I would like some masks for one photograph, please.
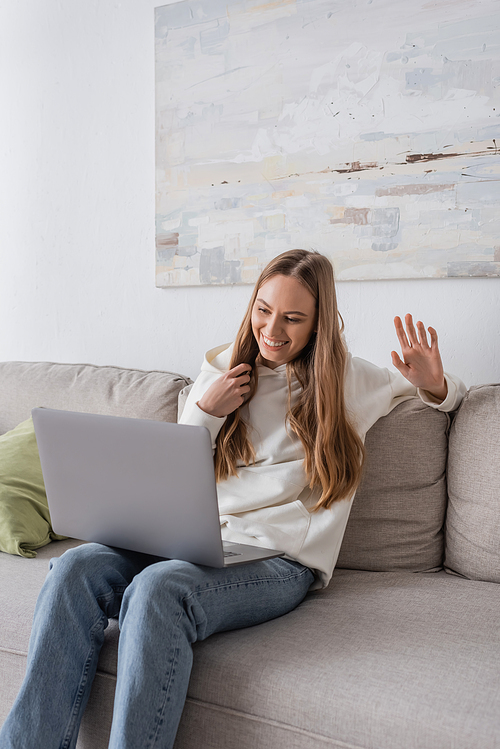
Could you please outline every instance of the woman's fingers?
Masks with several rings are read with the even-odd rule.
[[[408,337],[412,347],[418,346],[419,342],[415,328],[413,324],[412,314],[407,314],[405,317],[406,328]]]
[[[401,320],[398,316],[394,318],[394,322],[398,338],[402,348],[414,348],[420,346],[425,349],[432,348],[437,345],[437,334],[434,328],[428,327],[431,343],[429,344],[425,327],[423,323],[419,321],[414,326],[412,315],[408,313],[405,316],[406,334]]]
[[[245,373],[245,374],[251,372],[252,368],[249,364],[245,363],[241,363],[232,369],[227,372],[228,377],[238,377]]]
[[[396,331],[397,336],[402,349],[409,348],[410,346],[405,333],[401,319],[398,315],[394,319],[394,323]]]
[[[424,348],[429,348],[426,331],[424,324],[420,321],[418,322],[417,323],[417,328],[419,337],[420,345]]]
[[[430,327],[428,329],[431,341],[431,348],[438,348],[438,337],[437,332],[434,328]]]
[[[401,320],[397,317],[394,321],[399,340],[402,348],[403,362],[395,351],[391,352],[392,362],[395,368],[416,387],[429,391],[438,398],[444,399],[446,392],[446,382],[444,378],[442,364],[437,343],[437,331],[429,326],[428,331],[430,339],[430,345],[427,337],[427,333],[423,323],[418,321],[415,328],[411,314],[407,314],[405,318],[407,338],[402,330]],[[405,347],[405,342],[409,339],[409,343]]]
[[[251,390],[250,386],[252,367],[248,363],[243,363],[238,365],[231,370],[229,370],[227,374],[233,381],[233,388],[236,388],[235,393],[245,401],[245,398]]]
[[[252,377],[248,374],[244,373],[233,380],[233,384],[237,387],[241,387],[244,385],[249,383]]]
[[[409,372],[409,367],[403,362],[399,356],[396,351],[391,351],[392,362],[396,369],[402,373],[405,377],[408,370]]]
[[[251,379],[251,373],[252,369],[251,365],[246,363],[242,363],[230,370],[226,374],[226,378],[232,381],[232,385],[238,388],[238,391],[245,385],[249,383]]]
[[[241,363],[216,379],[204,394],[198,403],[199,407],[206,412],[218,417],[226,416],[234,411],[245,402],[245,397],[251,392],[251,385],[250,387],[252,367],[246,363]]]

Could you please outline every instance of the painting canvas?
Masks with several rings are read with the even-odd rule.
[[[331,258],[338,280],[500,276],[500,4],[492,0],[191,0],[156,8],[156,286],[252,284],[269,260],[289,248],[316,249]]]

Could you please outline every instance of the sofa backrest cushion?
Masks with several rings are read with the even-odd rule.
[[[445,477],[449,418],[447,414],[430,408],[415,398],[402,403],[387,416],[380,419],[368,432],[366,438],[366,460],[361,484],[355,497],[336,567],[376,571],[406,570],[411,571],[427,571],[442,567],[444,552],[443,526],[447,500],[446,481]]]
[[[178,419],[182,415],[189,393],[193,385],[190,384],[182,389],[179,393],[178,398]]]
[[[445,569],[471,579],[500,583],[500,384],[471,387],[458,411],[450,432],[448,467],[448,483],[449,501],[445,531]]]
[[[177,401],[179,391],[190,382],[189,378],[171,372],[133,370],[110,366],[98,366],[82,364],[39,363],[19,362],[0,362],[0,434],[10,430],[30,417],[32,407],[43,407],[175,422],[177,418]]]

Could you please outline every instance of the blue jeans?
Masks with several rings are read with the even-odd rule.
[[[109,618],[119,618],[120,632],[116,691],[109,749],[167,749],[173,746],[187,692],[192,663],[192,644],[216,632],[256,625],[289,612],[303,600],[314,578],[311,570],[296,562],[278,558],[222,569],[215,569],[176,560],[166,560],[96,544],[86,544],[70,550],[50,562],[50,570],[37,602],[29,648],[26,676],[17,698],[0,732],[0,749],[74,749],[81,720],[89,695]]]

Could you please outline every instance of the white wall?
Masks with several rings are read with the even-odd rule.
[[[154,7],[160,3],[149,0],[26,0],[22,3],[8,0],[0,6],[0,359],[39,360],[108,364],[149,369],[170,369],[196,377],[204,350],[233,338],[250,294],[250,287],[156,289],[154,283]],[[351,351],[380,365],[390,366],[390,351],[397,346],[391,318],[409,311],[438,330],[445,366],[470,384],[500,380],[500,279],[448,279],[410,281],[344,282],[338,285],[339,298]]]

